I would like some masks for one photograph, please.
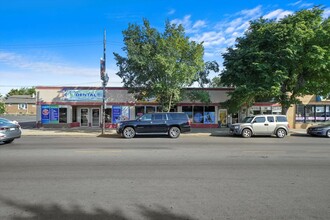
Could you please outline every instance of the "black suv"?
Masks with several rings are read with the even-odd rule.
[[[190,122],[188,117],[186,113],[176,113],[170,112],[172,113],[148,113],[143,115],[135,120],[123,121],[117,124],[117,133],[127,138],[132,138],[136,135],[140,135],[143,134],[147,135],[158,134],[166,134],[172,138],[176,138],[180,136],[180,133],[187,132],[191,130],[190,126]]]

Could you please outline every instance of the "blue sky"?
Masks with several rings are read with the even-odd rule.
[[[187,35],[192,40],[199,42],[204,41],[205,54],[204,60],[217,60],[222,65],[221,53],[234,44],[236,38],[243,35],[244,31],[248,28],[249,21],[261,17],[279,19],[298,10],[307,9],[317,5],[322,5],[325,10],[324,17],[330,16],[330,6],[328,0],[267,0],[233,1],[209,0],[205,1],[189,0],[95,0],[58,0],[54,1],[36,0],[0,0],[0,94],[4,95],[12,88],[39,86],[101,86],[101,81],[99,75],[99,61],[103,54],[103,30],[107,30],[107,72],[110,78],[108,86],[121,86],[121,79],[115,75],[117,68],[113,56],[113,52],[122,54],[123,40],[122,31],[127,29],[129,23],[142,24],[143,17],[149,20],[152,26],[162,31],[166,20],[184,25]]]

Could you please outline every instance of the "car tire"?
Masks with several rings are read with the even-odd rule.
[[[279,138],[284,138],[287,134],[285,130],[286,129],[280,128],[276,131],[276,136]]]
[[[242,134],[241,133],[242,137],[246,138],[250,138],[252,135],[252,131],[250,129],[246,128],[247,129],[243,129]]]
[[[125,138],[129,139],[134,137],[136,133],[133,127],[127,127],[123,130],[122,134]]]
[[[13,139],[9,139],[11,140],[2,141],[7,144],[14,142],[13,141],[15,140]]]
[[[180,136],[181,132],[180,128],[179,128],[175,126],[173,128],[172,126],[169,130],[168,134],[170,138],[178,138]]]
[[[330,131],[329,129],[326,133],[326,135],[329,139],[330,137]]]

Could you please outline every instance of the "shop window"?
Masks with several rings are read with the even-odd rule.
[[[215,107],[213,106],[205,106],[204,113],[204,123],[207,124],[215,124]]]
[[[304,105],[297,105],[296,108],[296,122],[299,123],[304,123],[305,121]]]
[[[154,113],[156,110],[157,109],[153,106],[146,106],[146,112],[144,113]]]
[[[141,116],[145,113],[144,110],[144,106],[136,106],[135,109],[135,114],[136,118]]]
[[[193,122],[196,123],[204,123],[204,107],[202,106],[194,106],[193,109]]]
[[[186,113],[191,121],[192,121],[193,117],[193,107],[191,106],[182,106],[182,112]]]
[[[110,108],[106,108],[105,111],[105,123],[111,123],[112,113],[112,109]]]
[[[67,108],[59,108],[59,123],[67,123]]]
[[[326,118],[325,110],[325,106],[315,106],[315,111],[316,113],[315,112],[316,119],[315,117],[316,121],[317,122],[324,122]]]
[[[314,122],[315,120],[315,106],[309,105],[308,104],[305,108],[305,112],[306,122]]]

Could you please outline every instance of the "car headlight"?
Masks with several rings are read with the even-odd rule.
[[[117,123],[117,127],[121,127],[122,125],[122,123]]]
[[[233,127],[235,128],[233,129],[237,130],[241,127],[237,125]]]

